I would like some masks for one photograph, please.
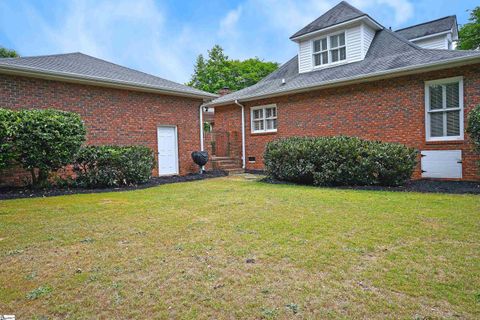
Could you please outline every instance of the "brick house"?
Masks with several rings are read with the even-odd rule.
[[[202,103],[217,96],[202,91],[79,53],[57,55],[19,58],[0,58],[0,107],[13,109],[30,108],[53,108],[65,111],[72,111],[80,114],[87,128],[87,144],[145,145],[154,150],[157,155],[158,166],[153,175],[169,175],[196,172],[199,168],[191,161],[190,152],[201,149],[201,124]],[[17,170],[0,172],[0,184],[21,184],[28,176]]]
[[[290,39],[298,44],[298,55],[283,65],[276,71],[255,85],[220,97],[207,104],[215,109],[215,131],[229,133],[228,152],[221,154],[219,161],[228,161],[249,170],[264,170],[263,155],[266,144],[274,139],[291,136],[322,136],[343,135],[356,136],[367,139],[401,143],[421,150],[421,157],[413,178],[437,178],[475,180],[480,178],[476,163],[479,159],[465,130],[468,112],[480,102],[480,51],[453,51],[457,37],[457,26],[455,17],[448,17],[414,26],[394,32],[382,26],[371,17],[345,2],[342,2],[293,35]]]

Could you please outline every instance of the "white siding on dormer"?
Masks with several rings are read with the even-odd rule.
[[[361,25],[357,25],[346,30],[347,58],[347,62],[350,62],[362,60],[362,46]]]
[[[375,35],[376,31],[372,28],[364,24],[363,25],[363,53],[362,59],[365,58],[366,55],[369,49]]]
[[[446,33],[442,35],[425,39],[411,41],[415,44],[421,47],[429,49],[448,49],[448,38]]]
[[[335,29],[324,34],[320,34],[316,36],[299,42],[298,60],[299,68],[299,73],[309,72],[310,71],[329,67],[331,65],[326,65],[315,68],[313,64],[313,40],[317,39],[344,31],[345,31],[346,47],[346,60],[340,63],[341,64],[349,63],[359,61],[364,59],[366,54],[375,35],[375,30],[363,23],[359,23],[344,29]]]
[[[308,72],[312,70],[312,51],[311,42],[312,41],[308,40],[299,43],[299,52],[298,57],[299,73],[301,73]]]

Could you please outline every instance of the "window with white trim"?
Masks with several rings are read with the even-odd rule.
[[[314,40],[313,43],[313,54],[314,66],[318,66],[325,65],[331,63],[335,63],[346,59],[346,51],[345,32],[341,33]]]
[[[254,133],[269,132],[273,132],[277,131],[277,108],[275,104],[270,105],[254,107],[251,110],[251,131]]]
[[[427,141],[463,140],[463,81],[462,77],[451,78],[425,82],[426,132]]]

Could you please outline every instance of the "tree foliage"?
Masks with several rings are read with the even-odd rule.
[[[13,58],[21,56],[14,50],[5,48],[0,46],[0,58]]]
[[[469,21],[470,22],[462,26],[459,31],[459,42],[457,48],[464,50],[472,50],[480,48],[480,5],[471,10]]]
[[[227,87],[233,91],[239,90],[252,85],[256,83],[277,69],[279,64],[275,62],[265,62],[256,57],[242,61],[229,59],[227,55],[225,55],[223,50],[219,45],[215,45],[212,49],[208,51],[208,57],[206,60],[202,54],[197,57],[191,81],[187,83],[187,85],[209,92],[216,93],[222,88]]]

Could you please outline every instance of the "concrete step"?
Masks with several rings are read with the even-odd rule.
[[[240,174],[245,172],[244,169],[240,168],[235,168],[233,169],[222,169],[225,171],[230,175],[235,174]]]

